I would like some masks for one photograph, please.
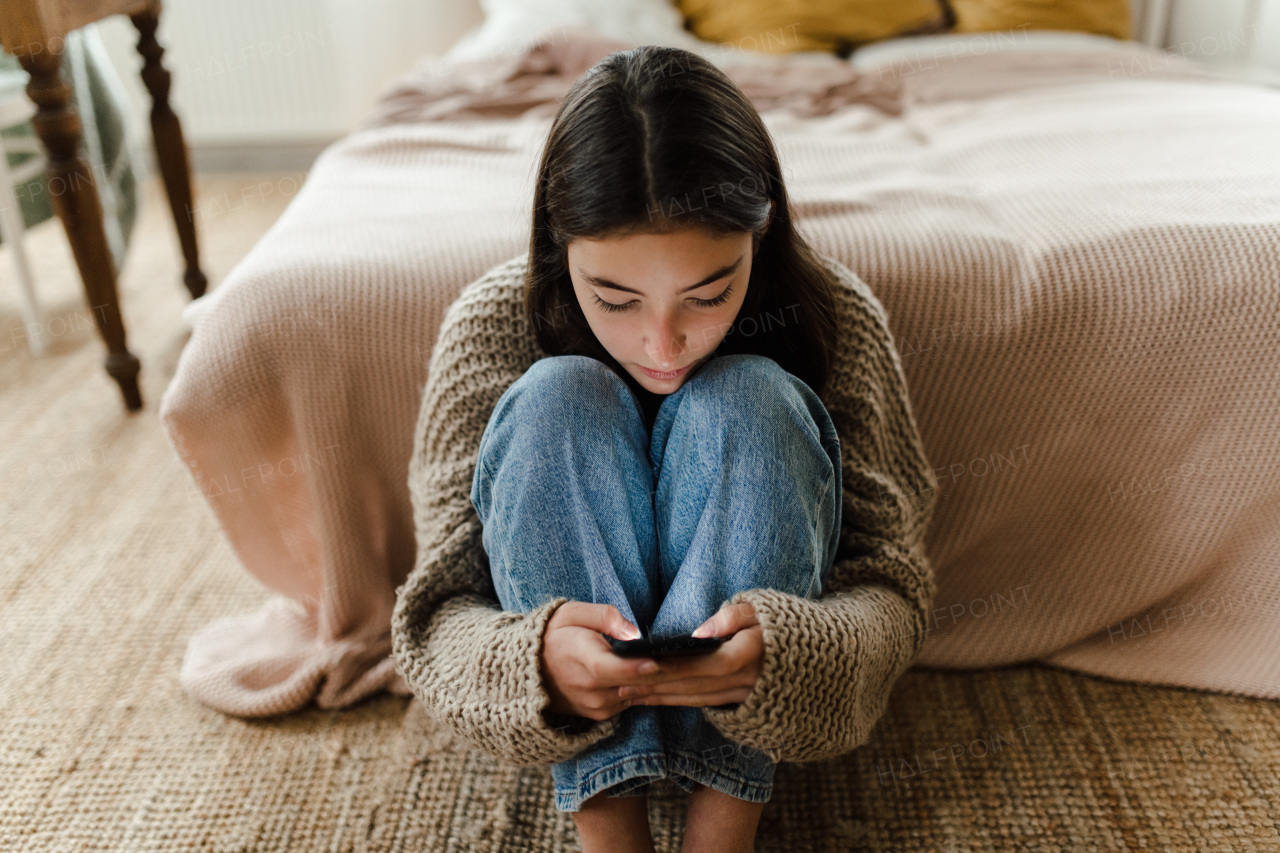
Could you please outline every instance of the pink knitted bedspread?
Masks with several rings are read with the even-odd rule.
[[[1087,49],[950,55],[856,71],[847,63],[742,65],[727,69],[761,110],[779,148],[799,228],[819,251],[839,259],[868,283],[886,308],[924,442],[940,478],[937,510],[927,540],[940,589],[920,665],[963,669],[1035,660],[1111,678],[1280,698],[1280,100],[1280,91],[1228,81],[1134,43]],[[187,310],[193,332],[160,408],[170,438],[242,564],[271,593],[259,613],[229,613],[192,635],[180,678],[192,697],[230,715],[255,716],[348,705],[383,689],[408,694],[390,659],[389,613],[415,557],[407,469],[422,387],[442,312],[464,286],[493,266],[526,250],[533,171],[557,100],[585,67],[618,46],[577,30],[560,30],[519,58],[453,64],[429,59],[384,92],[378,108],[356,132],[325,150],[283,216],[217,288]]]

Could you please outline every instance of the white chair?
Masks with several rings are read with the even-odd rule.
[[[35,136],[25,138],[0,138],[0,237],[11,252],[16,269],[28,347],[35,356],[43,355],[47,347],[43,318],[35,291],[30,265],[23,244],[25,231],[21,207],[15,190],[45,170],[48,161]],[[2,70],[0,74],[0,130],[26,123],[36,113],[36,107],[24,93],[28,75],[22,70]],[[14,168],[10,168],[8,154],[26,152],[36,155]]]

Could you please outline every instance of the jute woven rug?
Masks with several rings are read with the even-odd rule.
[[[144,411],[130,417],[100,365],[102,355],[59,224],[34,230],[29,244],[55,350],[43,359],[27,354],[8,249],[0,250],[0,697],[0,851],[567,851],[579,849],[572,820],[553,809],[549,769],[511,767],[472,750],[426,718],[415,701],[385,695],[348,710],[252,721],[224,717],[187,698],[177,677],[187,638],[214,617],[256,609],[268,594],[240,568],[163,434],[156,410],[184,342],[180,255],[155,182],[148,186],[138,233],[121,278],[131,346],[143,361]],[[1280,851],[1280,702],[1125,684],[1030,665],[981,672],[910,671],[900,682],[870,744],[840,759],[814,765],[781,765],[756,840],[760,851]],[[204,261],[214,286],[278,216],[300,174],[204,177],[196,187]],[[678,851],[684,822],[684,795],[669,788],[649,799],[657,849]]]

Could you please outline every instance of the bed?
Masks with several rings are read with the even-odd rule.
[[[1140,43],[1081,33],[1024,31],[1015,37],[932,34],[887,40],[842,57],[813,53],[765,55],[701,44],[758,105],[779,149],[799,229],[812,244],[866,280],[886,309],[925,445],[941,484],[927,545],[940,588],[919,668],[974,669],[1031,661],[1120,680],[1280,699],[1280,380],[1280,158],[1280,89],[1244,82]],[[644,40],[699,47],[692,35],[654,20],[612,32],[569,20],[537,37],[515,24],[497,42],[472,39],[446,59],[426,58],[386,91],[360,128],[322,152],[290,207],[222,283],[184,312],[192,331],[159,412],[174,448],[243,566],[272,593],[258,613],[229,613],[192,635],[181,678],[191,696],[227,714],[249,717],[350,705],[382,691],[409,695],[390,658],[389,613],[416,556],[406,469],[438,321],[463,286],[527,248],[533,168],[558,98],[599,56]]]

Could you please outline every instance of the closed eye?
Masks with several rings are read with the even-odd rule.
[[[727,302],[733,290],[732,284],[718,296],[708,300],[691,298],[691,302],[700,307],[716,307]],[[636,303],[635,299],[627,303],[617,304],[606,302],[593,293],[594,302],[607,312],[618,312],[627,310]]]

